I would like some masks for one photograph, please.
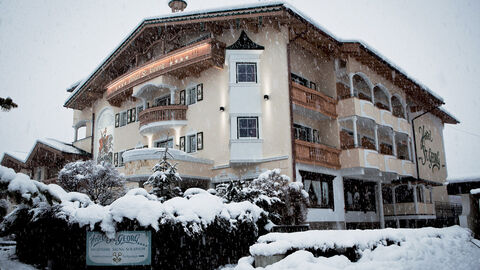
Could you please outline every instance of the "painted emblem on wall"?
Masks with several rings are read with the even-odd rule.
[[[112,163],[113,147],[113,137],[111,134],[107,134],[107,128],[104,128],[104,130],[100,131],[101,135],[98,141],[99,145],[98,153],[97,162],[105,161],[106,162]]]
[[[95,141],[95,155],[96,153],[95,159],[99,162],[108,162],[113,164],[113,144],[114,138],[113,134],[114,128],[114,113],[109,107],[101,112],[96,124]]]
[[[427,145],[428,142],[433,143],[432,132],[432,131],[425,128],[425,126],[420,126],[419,131],[421,135],[421,143],[420,141],[421,152],[419,156],[419,159],[422,165],[428,165],[428,166],[432,171],[432,173],[435,169],[440,170],[440,152],[438,151],[435,152],[432,148]]]

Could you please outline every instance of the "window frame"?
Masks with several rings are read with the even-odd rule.
[[[237,117],[237,139],[259,139],[259,121],[258,116],[241,116]],[[244,137],[240,135],[240,121],[243,120],[248,120],[250,119],[255,119],[256,123],[255,129],[256,133],[256,135],[255,137],[251,136],[246,136]],[[249,133],[248,130],[251,129],[247,127],[247,134]],[[248,123],[247,121],[247,125],[248,127]]]
[[[345,212],[373,212],[377,213],[378,209],[377,204],[376,187],[377,183],[349,178],[344,178],[343,181],[344,191],[343,189],[344,197]],[[365,196],[367,191],[371,193],[369,195],[374,197],[368,200],[369,205],[365,205],[367,199]],[[355,193],[351,192],[355,188],[353,187],[357,187],[358,201],[359,202],[355,203]],[[351,206],[348,202],[348,195],[349,191],[353,200]]]
[[[336,176],[319,173],[304,171],[299,171],[302,176],[302,181],[304,184],[304,189],[309,195],[310,205],[309,208],[330,209],[335,210],[335,199],[333,189],[333,183]],[[316,203],[311,200],[312,196],[310,196],[310,189],[314,192],[316,198],[315,188],[312,182],[319,182],[318,186],[320,189],[319,193],[321,197],[320,202],[322,203],[318,204],[318,197]],[[305,181],[311,181],[307,191],[307,185],[305,185]],[[328,201],[325,201],[324,198],[327,198]],[[325,192],[325,185],[327,186]]]
[[[186,105],[192,105],[197,103],[197,86],[190,86],[192,87],[187,87],[185,91],[186,91],[186,97],[185,99]],[[193,96],[192,94],[193,92]]]
[[[124,110],[124,111],[119,112],[119,127],[122,127],[127,125],[128,123],[128,110]],[[124,119],[123,120],[123,115],[124,115]],[[123,121],[124,120],[125,120],[124,124]]]
[[[171,99],[170,95],[163,95],[165,96],[156,97],[154,100],[155,107],[162,106],[166,106],[171,105]],[[159,101],[163,101],[164,100],[166,101],[166,105],[159,105]]]
[[[313,133],[313,131],[314,129],[308,126],[302,125],[303,124],[294,123],[294,138],[302,141],[309,142],[314,142]],[[305,132],[307,136],[306,140],[303,140],[301,137],[301,132]],[[317,132],[318,134],[318,131]]]
[[[141,105],[137,105],[136,108],[136,122],[140,121],[139,120],[139,114],[145,109],[143,105],[143,104]]]
[[[163,146],[164,147],[159,147],[158,144],[163,143],[167,143],[167,145],[170,141],[171,143],[171,147],[169,144],[168,148],[172,149],[174,146],[174,142],[173,137],[172,137],[165,139],[161,140],[157,140],[153,142],[155,148],[166,148]]]
[[[195,132],[194,134],[190,134],[185,136],[186,141],[185,146],[187,154],[188,153],[194,153],[198,151],[197,148],[197,135]],[[192,149],[192,141],[194,142],[194,146]]]
[[[258,73],[257,62],[236,62],[235,69],[236,67],[235,71],[236,83],[258,83]],[[244,74],[239,73],[239,66],[240,66],[243,65],[247,66],[249,65],[254,67],[254,74],[253,72],[254,77],[254,81],[240,81],[239,76],[240,75],[245,75],[246,80],[250,74],[247,72]]]

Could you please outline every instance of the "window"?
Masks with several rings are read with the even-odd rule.
[[[256,63],[237,63],[236,66],[237,83],[242,82],[252,82],[256,83],[257,81],[257,76]]]
[[[196,87],[192,87],[187,89],[187,105],[195,104],[197,100],[197,92]]]
[[[237,119],[237,138],[258,138],[258,117],[240,117],[238,118]]]
[[[167,147],[171,149],[172,147],[173,149],[173,138],[165,140],[155,142],[155,147],[160,148],[165,148]]]
[[[334,176],[324,174],[301,171],[299,172],[302,176],[305,189],[309,195],[310,207],[319,208],[334,208],[333,197],[333,182]]]
[[[414,202],[413,191],[414,193],[413,187],[409,188],[408,185],[400,185],[402,186],[398,186],[395,190],[395,197],[396,203],[409,203]]]
[[[187,152],[189,153],[196,152],[197,148],[197,143],[196,134],[192,135],[187,136]]]
[[[303,141],[312,142],[312,135],[311,128],[297,124],[294,124],[294,131],[295,129],[294,135],[295,139],[298,139]]]
[[[116,165],[117,163],[119,168],[120,167],[124,166],[123,156],[122,158],[122,156],[125,151],[121,151],[123,152],[118,152],[118,156],[117,157],[118,159]]]
[[[291,73],[291,80],[294,82],[304,86],[309,87],[308,80],[300,76],[293,73]]]
[[[170,96],[166,96],[164,97],[160,97],[155,99],[155,106],[165,106],[170,105]]]
[[[345,209],[348,211],[363,211],[365,212],[370,211],[376,211],[375,183],[352,179],[344,179],[344,187]]]
[[[141,112],[142,112],[144,108],[143,105],[139,105],[141,106],[137,106],[136,113],[137,114],[136,117],[136,121],[139,121],[139,116]]]
[[[118,126],[125,126],[127,123],[128,118],[127,115],[127,111],[124,111],[120,113],[120,125]]]

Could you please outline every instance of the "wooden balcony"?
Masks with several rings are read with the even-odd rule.
[[[336,119],[337,115],[336,109],[337,101],[334,99],[318,91],[309,88],[294,82],[292,82],[292,99],[294,104],[301,106],[314,111],[319,112],[331,118]]]
[[[187,106],[183,105],[169,105],[167,106],[160,106],[149,108],[143,111],[139,114],[140,130],[141,133],[150,133],[180,125],[186,125],[186,118]]]
[[[308,142],[300,140],[295,140],[295,157],[296,161],[309,164],[321,166],[329,168],[338,169],[340,168],[340,160],[339,155],[341,151],[332,147],[316,143]]]
[[[176,77],[181,80],[186,77],[191,76],[199,77],[201,72],[213,67],[223,68],[223,64],[225,60],[225,44],[212,38],[209,38],[172,51],[167,54],[154,59],[130,71],[116,79],[106,86],[107,90],[107,101],[114,106],[120,106],[123,101],[132,96],[132,87],[138,85],[161,75],[169,74]]]

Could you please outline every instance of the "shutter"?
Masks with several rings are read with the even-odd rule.
[[[118,167],[118,152],[116,153],[114,153],[114,166],[117,167]]]
[[[120,114],[118,112],[115,116],[115,126],[116,128],[119,127],[120,118]]]
[[[131,109],[130,109],[128,110],[127,111],[127,124],[131,122]]]
[[[197,86],[197,101],[202,101],[203,99],[203,83],[199,84]]]
[[[132,108],[131,111],[132,109],[131,118],[132,119],[131,122],[135,122],[136,120],[136,108]]]
[[[180,139],[180,149],[181,151],[185,151],[185,136],[181,136]]]
[[[181,90],[180,93],[180,105],[185,105],[185,90]]]
[[[199,132],[198,134],[197,132],[197,150],[203,150],[204,145],[203,144],[203,132]]]

